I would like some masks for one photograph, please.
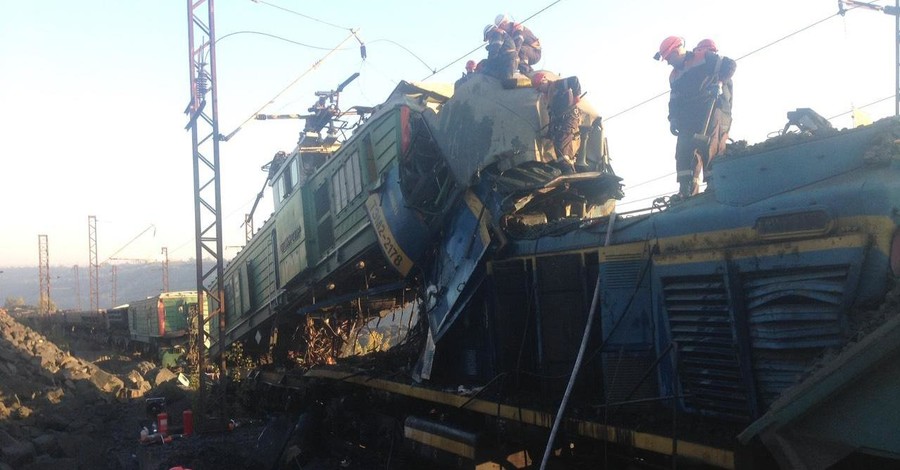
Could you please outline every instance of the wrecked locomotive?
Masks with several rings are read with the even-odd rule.
[[[609,163],[600,116],[582,100],[576,166],[567,167],[547,139],[547,98],[518,80],[502,81],[479,74],[452,92],[449,87],[401,83],[383,105],[343,113],[336,107],[336,92],[322,94],[294,152],[277,157],[267,168],[275,196],[276,212],[227,267],[223,281],[227,329],[223,338],[213,331],[212,354],[239,340],[248,352],[271,353],[276,365],[254,374],[263,392],[295,388],[304,410],[330,416],[322,425],[352,441],[389,450],[398,438],[414,455],[471,468],[487,461],[509,466],[602,462],[615,458],[658,463],[685,461],[725,468],[746,465],[821,468],[849,458],[882,464],[900,456],[899,445],[882,434],[900,421],[893,412],[875,419],[898,380],[883,366],[900,351],[897,322],[870,307],[882,304],[900,268],[898,149],[900,123],[891,119],[853,130],[791,133],[748,148],[729,151],[717,164],[710,190],[641,215],[621,216],[613,211],[622,188]],[[839,427],[849,418],[860,432],[844,433]],[[360,118],[353,126],[343,121],[352,113]]]
[[[198,297],[196,291],[161,292],[162,293],[112,308],[92,311],[64,311],[57,315],[51,315],[41,320],[51,325],[60,327],[68,335],[94,341],[100,340],[117,347],[163,357],[175,357],[173,351],[182,351],[188,346],[190,327],[197,313]]]

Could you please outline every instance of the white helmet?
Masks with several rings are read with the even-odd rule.
[[[486,40],[489,33],[493,31],[497,27],[493,24],[489,24],[487,25],[486,25],[483,31],[483,35],[485,41]]]
[[[498,14],[495,18],[494,25],[499,26],[504,23],[511,21],[510,17],[508,15],[504,14]]]

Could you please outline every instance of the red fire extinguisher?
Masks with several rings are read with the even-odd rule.
[[[168,417],[167,413],[163,412],[157,415],[157,429],[159,433],[163,435],[167,435],[168,431]]]

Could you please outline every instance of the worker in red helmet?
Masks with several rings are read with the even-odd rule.
[[[503,30],[512,37],[515,43],[518,56],[518,70],[525,75],[534,71],[532,66],[539,62],[542,54],[540,41],[532,31],[520,23],[516,23],[507,14],[500,14],[495,17],[495,26]]]
[[[683,38],[671,36],[663,40],[654,58],[658,60],[665,60],[673,69],[669,77],[671,90],[668,117],[671,133],[677,137],[675,157],[676,163],[676,176],[679,186],[678,196],[683,198],[698,194],[701,174],[704,181],[711,185],[712,160],[724,152],[732,120],[731,114],[733,90],[732,78],[736,68],[735,60],[717,55],[717,45],[711,40],[703,40],[694,51],[686,51]]]
[[[718,49],[716,43],[711,39],[702,39],[695,47],[692,52],[696,55],[705,55],[706,51],[710,51],[718,53]]]
[[[578,77],[560,78],[552,73],[540,71],[535,73],[531,76],[532,86],[543,94],[542,101],[547,104],[549,117],[548,136],[553,145],[556,156],[555,166],[565,174],[570,174],[577,171],[575,166],[576,162],[577,152],[580,142],[578,130],[581,123],[581,111],[577,106],[581,96],[581,87]]]
[[[476,64],[474,60],[468,60],[465,66],[465,70],[460,78],[454,84],[454,90],[458,89],[458,87],[470,79],[475,73],[476,68]]]

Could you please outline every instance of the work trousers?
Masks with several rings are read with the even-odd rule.
[[[730,126],[730,117],[726,116],[720,111],[716,110],[710,122],[706,135],[709,139],[708,144],[700,139],[695,139],[695,134],[702,136],[703,129],[699,129],[695,132],[691,132],[690,129],[680,130],[677,138],[675,155],[676,163],[676,177],[679,184],[679,194],[684,197],[695,195],[699,192],[700,178],[702,173],[703,181],[710,184],[712,172],[712,162],[714,158],[724,153],[728,137],[728,130]]]

